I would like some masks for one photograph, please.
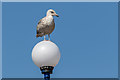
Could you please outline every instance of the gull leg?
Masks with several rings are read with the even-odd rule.
[[[50,34],[48,34],[49,42],[50,40]]]
[[[45,34],[44,36],[44,40],[46,40]]]

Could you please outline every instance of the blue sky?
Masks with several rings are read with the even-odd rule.
[[[89,2],[83,3],[84,2],[72,3],[67,3],[69,2],[61,3],[44,3],[40,2],[34,3],[26,3],[28,2],[20,3],[8,3],[4,2],[2,8],[2,18],[3,16],[2,23],[2,30],[3,32],[2,36],[3,44],[2,46],[3,50],[2,58],[3,62],[2,64],[3,70],[2,74],[3,78],[42,78],[43,76],[40,72],[39,68],[34,64],[31,57],[31,53],[32,49],[39,41],[43,40],[43,38],[37,38],[35,37],[36,33],[36,26],[39,20],[40,19],[46,15],[46,11],[51,8],[55,10],[58,15],[59,13],[60,18],[54,17],[56,23],[56,27],[54,31],[51,35],[51,40],[55,43],[57,44],[60,49],[61,53],[61,58],[59,63],[55,68],[52,76],[50,77],[59,78],[113,78],[118,77],[118,4],[115,2],[107,2],[99,3],[95,2],[87,3]]]
[[[0,33],[1,31],[0,36],[0,45],[1,43],[0,48],[0,80],[2,77],[2,18],[0,18]],[[0,9],[1,13],[0,11],[0,17],[2,17],[2,4],[0,0]]]

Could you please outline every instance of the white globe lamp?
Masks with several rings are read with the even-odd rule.
[[[57,65],[60,59],[60,53],[59,49],[56,44],[50,41],[42,41],[38,43],[34,46],[34,47],[32,51],[32,59],[35,65],[37,65],[40,69],[42,73],[43,75],[44,73],[44,78],[45,80],[49,80],[50,78],[50,74],[52,74],[52,72],[53,68]]]

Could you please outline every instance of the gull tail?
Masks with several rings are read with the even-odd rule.
[[[36,34],[37,39],[38,37],[42,37],[44,35],[42,34]]]

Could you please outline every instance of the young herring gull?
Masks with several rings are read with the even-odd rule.
[[[36,37],[40,37],[44,36],[44,41],[46,39],[45,36],[46,35],[48,35],[50,41],[50,35],[53,31],[55,27],[54,19],[53,16],[55,16],[59,17],[57,13],[56,15],[56,13],[53,9],[49,9],[46,14],[46,17],[42,18],[38,23],[37,28],[37,32]]]

